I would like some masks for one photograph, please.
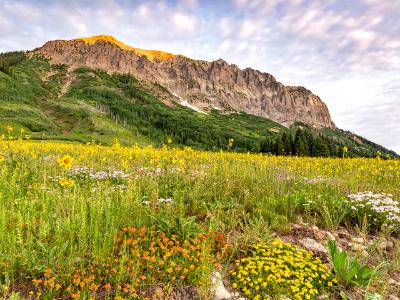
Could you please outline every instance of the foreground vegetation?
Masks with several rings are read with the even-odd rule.
[[[94,298],[130,299],[152,297],[157,299],[167,294],[174,294],[177,299],[185,298],[178,292],[195,286],[198,297],[206,298],[210,290],[210,274],[216,270],[227,276],[232,276],[233,288],[252,298],[262,297],[266,295],[315,298],[321,292],[336,298],[344,281],[343,288],[350,288],[355,279],[332,278],[345,268],[339,262],[336,270],[331,271],[317,258],[290,245],[272,242],[272,234],[289,232],[291,222],[305,222],[327,229],[345,226],[367,234],[397,236],[399,232],[400,161],[358,158],[349,159],[289,157],[276,157],[259,154],[195,151],[189,148],[172,148],[170,139],[162,148],[132,146],[123,148],[116,140],[112,146],[102,146],[91,143],[85,145],[54,142],[26,141],[26,133],[7,128],[13,141],[4,135],[0,140],[0,273],[3,298],[51,299],[61,297],[85,299]],[[398,257],[380,269],[382,278],[400,274],[400,262]],[[385,279],[381,284],[359,284],[367,290],[385,295]],[[259,274],[250,273],[253,266],[262,263],[267,268]],[[311,280],[309,270],[315,268],[319,270],[315,279]],[[286,290],[288,279],[293,281],[292,290]],[[304,283],[297,281],[299,275],[308,278]],[[362,272],[372,274],[369,269],[360,265]],[[358,267],[358,262],[344,257]],[[239,275],[250,279],[241,282]],[[359,258],[368,263],[369,258]],[[356,194],[368,191],[372,193]]]

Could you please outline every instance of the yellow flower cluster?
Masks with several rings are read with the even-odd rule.
[[[75,181],[72,179],[65,178],[61,178],[59,181],[60,186],[64,188],[71,188],[75,185]]]
[[[231,272],[233,280],[233,288],[239,289],[248,299],[270,299],[269,296],[280,297],[289,297],[293,299],[315,299],[317,295],[324,291],[329,291],[336,282],[327,265],[322,263],[320,259],[314,256],[312,252],[301,250],[290,244],[283,243],[279,240],[275,240],[268,244],[259,244],[255,245],[251,256],[236,261],[236,269]]]

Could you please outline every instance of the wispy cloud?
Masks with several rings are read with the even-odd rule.
[[[210,60],[222,58],[241,67],[253,67],[272,74],[284,83],[292,85],[304,85],[320,95],[327,104],[337,125],[355,132],[400,152],[400,97],[400,87],[397,83],[400,73],[400,1],[384,0],[351,0],[347,1],[331,0],[234,0],[230,1],[182,0],[156,0],[152,1],[104,0],[94,1],[62,0],[0,0],[0,51],[34,48],[51,39],[61,38],[66,39],[97,34],[110,34],[127,43],[139,47],[157,49],[184,54],[193,58]]]

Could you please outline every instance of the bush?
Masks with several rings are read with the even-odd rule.
[[[283,243],[279,240],[276,240],[268,244],[259,244],[255,246],[251,256],[236,261],[236,270],[231,272],[233,279],[233,287],[242,291],[246,297],[253,299],[263,299],[272,296],[279,298],[284,296],[296,299],[308,299],[315,298],[321,291],[331,289],[336,282],[327,265],[322,263],[320,259],[314,256],[312,252],[301,250],[290,244]]]
[[[89,264],[75,268],[74,272],[65,274],[60,270],[46,269],[42,277],[33,280],[36,290],[36,295],[44,295],[53,297],[62,295],[82,299],[106,294],[127,297],[131,299],[140,296],[151,296],[158,285],[183,286],[191,285],[198,286],[203,276],[207,277],[224,256],[227,245],[224,236],[214,232],[199,233],[184,240],[175,235],[168,236],[152,227],[125,227],[118,232],[112,251],[107,258],[93,258]]]

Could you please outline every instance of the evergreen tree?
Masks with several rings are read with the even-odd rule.
[[[309,129],[305,129],[307,130],[304,130],[304,134],[307,144],[308,148],[308,152],[307,150],[309,156],[314,156],[314,149],[315,143],[314,138],[312,133]]]
[[[308,150],[308,144],[305,136],[303,131],[299,128],[299,130],[298,128],[295,135],[294,148],[294,154],[298,156],[307,156],[309,155]]]
[[[322,136],[318,136],[315,141],[314,145],[313,156],[320,157],[328,157],[329,155],[329,149],[328,145],[326,141]]]
[[[283,146],[284,155],[292,155],[293,151],[292,150],[292,144],[290,136],[291,135],[285,132],[284,132],[281,137],[281,139]]]
[[[344,147],[340,146],[339,145],[337,153],[337,157],[339,157],[343,158],[344,156],[343,148]]]
[[[282,138],[278,138],[275,144],[275,149],[274,154],[275,154],[280,156],[285,155],[285,146],[283,142]]]
[[[270,139],[265,139],[261,144],[260,148],[260,152],[263,153],[273,153],[274,151],[274,144],[272,140]]]

